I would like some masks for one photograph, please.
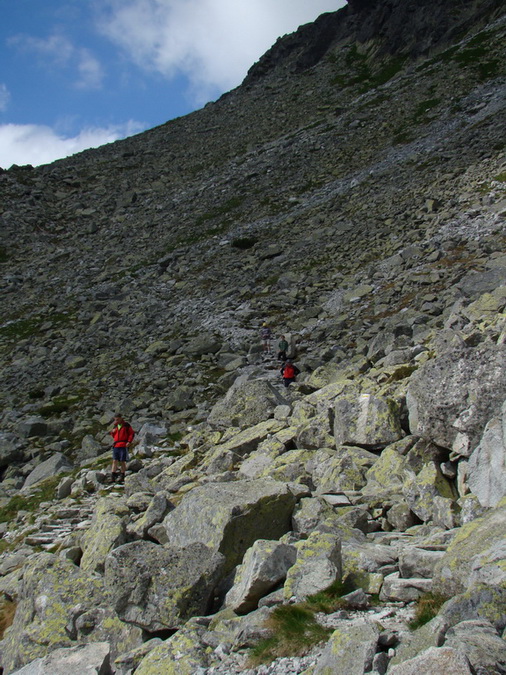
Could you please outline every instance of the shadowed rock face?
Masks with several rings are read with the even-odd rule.
[[[302,72],[314,66],[323,59],[331,47],[342,42],[363,45],[372,41],[375,45],[374,50],[378,56],[418,57],[432,50],[444,48],[457,34],[486,17],[492,15],[501,8],[501,0],[490,0],[478,5],[471,0],[462,0],[450,3],[444,0],[390,0],[386,2],[379,0],[349,0],[347,6],[335,12],[321,15],[315,22],[300,27],[296,33],[281,39],[250,69],[243,84],[248,84],[260,78],[271,70],[292,65],[294,72]]]

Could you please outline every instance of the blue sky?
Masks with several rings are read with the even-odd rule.
[[[345,0],[0,0],[0,167],[7,168],[14,164],[38,165],[148,129],[199,108],[240,84],[248,69],[280,36],[295,31],[299,25],[315,20],[322,12],[334,11],[345,5]]]

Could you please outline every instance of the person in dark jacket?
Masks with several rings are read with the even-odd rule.
[[[278,351],[277,358],[281,360],[286,361],[287,357],[288,343],[286,340],[284,335],[280,335],[280,340],[278,344]]]
[[[126,470],[126,463],[128,455],[128,450],[133,440],[135,433],[130,424],[123,419],[122,415],[118,413],[114,417],[114,424],[113,428],[109,433],[113,439],[113,458],[111,470],[111,477],[113,482],[119,479],[119,482],[123,483],[125,478]],[[118,471],[118,465],[122,471]]]
[[[291,383],[296,381],[296,378],[300,371],[295,365],[291,359],[288,359],[281,368],[280,370],[283,380],[284,387],[288,387]]]

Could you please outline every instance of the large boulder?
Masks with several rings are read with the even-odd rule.
[[[37,658],[46,656],[51,650],[62,647],[77,646],[74,637],[68,628],[72,621],[74,609],[78,604],[81,614],[100,605],[104,599],[103,580],[99,577],[92,577],[67,560],[48,553],[40,553],[26,563],[18,597],[18,605],[12,626],[6,633],[2,644],[1,665],[7,673],[23,666]],[[94,641],[88,634],[86,641]]]
[[[288,571],[286,580],[283,589],[284,599],[289,600],[295,598],[297,602],[302,601],[311,595],[324,590],[336,581],[340,581],[342,576],[341,545],[340,539],[332,534],[327,534],[315,531],[305,540],[301,540],[295,544],[297,551],[297,557],[295,562]]]
[[[58,452],[46,460],[42,462],[29,473],[23,485],[23,488],[27,488],[37,483],[61,473],[70,471],[72,469],[72,465],[69,461],[66,456]]]
[[[234,585],[227,594],[225,604],[239,614],[246,613],[256,608],[260,598],[266,595],[285,579],[289,568],[294,564],[297,554],[295,546],[276,541],[258,540],[253,545],[246,553],[242,564],[237,568],[234,579]]]
[[[23,456],[23,451],[22,449],[23,445],[18,436],[12,433],[2,432],[0,435],[0,468],[6,467],[13,462],[21,460]]]
[[[422,673],[445,673],[445,675],[472,675],[472,671],[470,667],[469,662],[465,655],[454,649],[449,647],[430,647],[413,658],[391,667],[388,670],[389,675],[419,675]]]
[[[342,621],[340,626],[332,634],[315,667],[311,672],[315,675],[326,675],[332,673],[332,675],[362,675],[373,670],[373,660],[376,652],[379,635],[379,630],[373,623],[363,620],[359,620],[354,622]]]
[[[208,422],[212,425],[219,428],[226,428],[232,426],[243,428],[251,427],[273,416],[275,407],[288,403],[271,384],[265,380],[248,380],[244,381],[240,378],[229,390],[224,398],[214,405],[208,418]]]
[[[351,391],[337,398],[334,407],[334,435],[337,448],[342,445],[352,445],[364,447],[370,449],[381,449],[401,439],[404,435],[401,427],[399,406],[392,400],[379,398],[369,393]]]
[[[223,556],[211,550],[200,543],[194,543],[184,547],[163,546],[145,541],[138,541],[120,546],[110,553],[105,562],[105,584],[114,604],[115,611],[122,620],[133,624],[150,632],[181,627],[192,616],[206,614],[215,588],[222,575],[224,560]]]
[[[203,485],[195,488],[185,495],[176,508],[165,517],[164,524],[170,545],[179,546],[186,546],[191,543],[200,542],[215,551],[220,551],[226,558],[226,566],[228,571],[241,561],[246,550],[258,539],[279,539],[282,535],[291,530],[291,518],[297,498],[287,484],[271,480],[257,480]]]
[[[506,641],[500,636],[495,628],[490,622],[481,620],[464,621],[449,629],[444,646],[453,648],[467,657],[474,671],[484,675],[493,675],[506,671]]]
[[[403,492],[407,502],[412,512],[423,521],[435,520],[439,514],[438,509],[442,508],[439,499],[447,500],[450,506],[457,500],[458,496],[457,492],[453,484],[442,474],[441,470],[437,464],[433,462],[429,462],[423,468],[417,476],[410,475],[407,479]]]
[[[455,536],[442,559],[436,564],[434,574],[434,589],[448,596],[463,592],[478,584],[506,587],[506,498],[498,507],[487,513],[482,517],[463,525]]]
[[[79,673],[79,675],[107,675],[110,671],[110,646],[106,641],[81,645],[77,647],[56,649],[46,657],[37,659],[11,675],[69,675],[69,673]]]
[[[84,571],[103,573],[106,557],[110,551],[126,542],[126,526],[125,517],[129,512],[126,502],[115,497],[107,497],[99,500],[96,505],[91,526],[82,537],[81,546],[83,553],[80,566]]]
[[[269,419],[242,430],[230,439],[216,446],[209,451],[202,466],[209,474],[218,473],[230,469],[242,459],[248,456],[251,452],[255,451],[260,443],[269,436],[282,429],[284,423],[274,419]]]
[[[204,642],[206,631],[203,627],[189,622],[174,635],[152,649],[141,661],[135,671],[136,675],[194,675],[210,666],[210,649]]]
[[[481,506],[491,507],[496,506],[506,494],[506,403],[504,403],[500,415],[489,422],[486,427],[479,444],[470,456],[467,471],[467,482],[471,491],[477,496]]]
[[[328,492],[337,492],[345,490],[359,490],[365,486],[367,473],[377,460],[377,456],[364,448],[341,446],[337,450],[323,449],[315,452],[308,465],[316,491],[320,494]]]
[[[486,424],[491,418],[499,414],[506,395],[506,349],[504,345],[484,344],[474,348],[461,347],[453,349],[436,358],[429,361],[411,376],[408,387],[407,396],[410,429],[412,433],[433,442],[437,445],[453,450],[457,455],[468,457],[479,442]]]

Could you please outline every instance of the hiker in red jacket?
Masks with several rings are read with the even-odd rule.
[[[293,363],[291,359],[288,359],[285,363],[280,370],[281,374],[283,378],[283,383],[285,387],[289,387],[290,383],[295,382],[296,378],[300,371]]]
[[[113,458],[111,472],[111,477],[113,482],[117,479],[122,483],[124,482],[126,470],[126,463],[128,455],[128,450],[133,440],[135,433],[130,424],[124,420],[121,414],[114,415],[114,428],[109,432],[113,439]],[[121,469],[121,474],[118,470],[118,463]]]

